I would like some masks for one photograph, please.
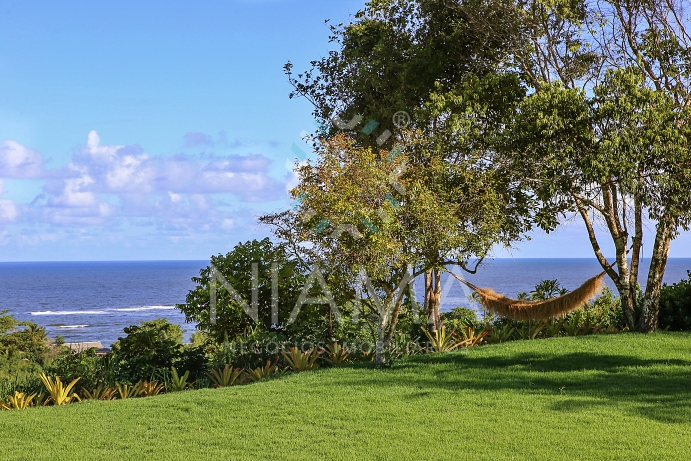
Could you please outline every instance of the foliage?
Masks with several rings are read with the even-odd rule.
[[[457,331],[462,331],[465,327],[479,328],[481,324],[478,319],[477,312],[473,309],[461,306],[453,308],[450,312],[446,312],[441,314],[446,326],[451,329]]]
[[[190,375],[189,371],[185,371],[184,375],[179,375],[175,367],[171,367],[170,381],[166,383],[166,385],[170,384],[168,391],[172,392],[177,392],[193,388],[193,384],[187,381]]]
[[[39,375],[49,395],[42,405],[47,405],[51,403],[54,405],[64,405],[72,403],[73,400],[80,401],[82,400],[76,392],[72,392],[74,387],[80,378],[74,378],[66,387],[61,381],[60,377],[56,376],[54,378],[46,375],[44,372]]]
[[[122,399],[134,398],[140,395],[140,390],[139,385],[132,385],[125,383],[116,383],[115,388],[116,389],[118,398]]]
[[[139,395],[146,397],[154,396],[160,394],[165,388],[165,384],[154,381],[142,381],[137,384]]]
[[[505,323],[503,324],[499,324],[489,325],[487,329],[487,341],[491,343],[500,343],[512,340],[516,331],[516,327],[510,323]]]
[[[207,332],[216,342],[223,342],[225,338],[233,340],[256,325],[267,331],[281,327],[285,327],[306,280],[305,267],[298,261],[289,257],[284,247],[275,245],[267,238],[260,241],[254,240],[236,245],[233,250],[225,255],[212,256],[210,265],[200,271],[200,276],[192,279],[197,286],[188,292],[185,303],[177,306],[185,315],[187,321],[197,323],[197,329]],[[276,285],[280,296],[275,299],[277,303],[277,317],[272,319],[272,265],[275,269]],[[217,287],[216,318],[210,318],[211,306],[211,283]],[[242,301],[241,303],[219,280],[214,281],[214,271],[225,279]],[[257,307],[256,324],[247,311],[251,311],[255,302]],[[256,289],[252,282],[253,272],[256,277]]]
[[[0,377],[4,367],[18,369],[17,365],[12,366],[9,362],[16,358],[40,365],[45,363],[51,349],[48,345],[48,340],[45,329],[31,322],[20,322],[10,315],[7,315],[7,310],[0,311],[0,358],[6,359],[5,366],[0,362]]]
[[[161,375],[165,371],[169,370],[180,356],[182,345],[183,334],[180,326],[169,322],[165,319],[157,319],[149,321],[145,321],[140,324],[124,328],[127,337],[120,337],[117,342],[113,344],[111,358],[118,381],[137,382],[143,380],[149,380]]]
[[[448,352],[452,351],[457,348],[462,346],[463,342],[458,337],[456,333],[451,330],[447,331],[446,326],[442,326],[442,328],[437,330],[432,335],[428,330],[423,327],[422,329],[429,340],[433,351],[437,353]]]
[[[671,285],[663,285],[660,296],[660,310],[659,319],[661,328],[676,331],[682,331],[691,330],[691,271],[687,271],[688,279],[680,281]]]
[[[245,373],[245,379],[251,382],[256,382],[264,379],[276,373],[277,369],[277,363],[269,361],[268,360],[264,366],[246,370]]]
[[[481,329],[479,332],[470,326],[466,326],[466,327],[460,330],[463,337],[463,346],[468,347],[474,347],[479,345],[483,342],[485,337],[487,333],[486,329]]]
[[[629,460],[686,459],[691,448],[691,390],[690,386],[691,333],[658,332],[647,336],[627,333],[537,341],[524,341],[466,349],[458,353],[418,355],[400,359],[395,366],[383,371],[364,366],[352,366],[292,375],[291,379],[274,379],[229,391],[178,392],[151,399],[124,400],[117,405],[99,402],[86,405],[71,405],[55,411],[0,412],[0,459],[150,459],[155,452],[157,458],[179,459],[181,453],[201,453],[213,459],[329,459],[338,460],[361,459],[365,453],[375,453],[381,460],[464,459]],[[338,427],[306,436],[305,424],[281,424],[278,437],[276,421],[305,421],[316,427]],[[434,444],[420,430],[430,426],[430,408],[434,410]],[[645,427],[646,437],[630,437],[622,444],[622,434],[633,434]],[[372,435],[372,421],[382,421],[380,437]],[[153,436],[143,437],[142,432],[154,432]]]
[[[303,352],[300,348],[292,347],[287,354],[282,351],[281,354],[286,361],[290,370],[296,372],[311,370],[318,368],[317,360],[318,360],[322,352],[316,347]]]
[[[85,351],[75,352],[65,347],[59,354],[55,360],[45,367],[45,372],[50,375],[61,376],[66,382],[80,377],[79,386],[82,389],[93,389],[109,381],[109,370],[107,366],[107,360],[102,357],[98,356],[93,348]]]
[[[114,389],[101,383],[94,388],[90,390],[82,386],[82,398],[89,400],[111,400],[115,399],[116,393],[116,389]]]
[[[350,348],[346,344],[345,346],[338,342],[333,342],[335,343],[325,345],[325,352],[327,361],[333,366],[340,366],[346,363],[349,357],[351,352]]]
[[[212,369],[210,374],[207,374],[214,384],[218,388],[231,386],[239,382],[239,378],[243,375],[243,371],[239,368],[234,369],[230,364],[226,364],[222,370],[216,369]]]
[[[6,403],[0,400],[0,409],[10,410],[11,409],[17,409],[17,410],[29,408],[35,404],[34,400],[37,395],[36,393],[29,395],[22,392],[15,391],[14,395],[8,395]]]

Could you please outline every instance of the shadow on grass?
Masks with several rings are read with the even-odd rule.
[[[553,411],[566,412],[586,411],[596,406],[616,406],[625,411],[665,423],[691,423],[691,362],[684,360],[655,360],[626,355],[600,354],[593,352],[546,353],[532,352],[516,353],[508,356],[465,353],[461,352],[412,357],[371,380],[370,385],[408,385],[412,388],[408,398],[418,399],[435,389],[455,391],[462,389],[485,391],[505,390],[563,396],[550,406]],[[397,373],[416,373],[413,379],[403,381]],[[361,384],[368,384],[368,378],[356,380]]]

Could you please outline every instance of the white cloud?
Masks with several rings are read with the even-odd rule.
[[[18,215],[18,210],[16,204],[11,200],[4,199],[0,199],[0,223],[6,223],[15,221]]]
[[[36,151],[26,147],[12,140],[5,140],[0,147],[0,177],[5,178],[12,178],[27,179],[40,178],[44,176],[43,159],[42,155]]]

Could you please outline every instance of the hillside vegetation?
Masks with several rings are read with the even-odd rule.
[[[515,342],[472,348],[453,353],[420,355],[397,361],[392,368],[380,370],[364,365],[291,374],[249,385],[173,393],[155,397],[110,401],[87,401],[66,406],[0,412],[0,459],[417,459],[685,459],[691,448],[691,334],[682,333],[660,333],[649,335],[622,333],[614,334]],[[642,428],[646,428],[647,439],[634,436]]]

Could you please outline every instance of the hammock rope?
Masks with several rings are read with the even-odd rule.
[[[564,315],[577,309],[600,294],[604,285],[603,278],[606,272],[601,273],[589,279],[577,289],[559,297],[537,302],[512,299],[497,293],[491,289],[479,287],[450,272],[454,277],[479,295],[484,309],[494,312],[501,316],[516,320],[546,320]]]

